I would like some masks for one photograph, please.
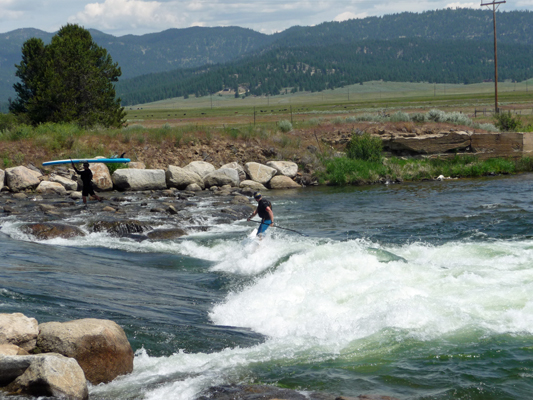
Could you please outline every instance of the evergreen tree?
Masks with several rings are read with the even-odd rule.
[[[10,111],[16,114],[25,116],[33,125],[48,122],[74,122],[84,127],[98,125],[119,127],[124,123],[126,114],[119,100],[115,98],[115,88],[113,82],[117,82],[121,72],[119,65],[113,62],[106,50],[96,45],[88,31],[77,25],[68,24],[60,29],[49,45],[44,46],[42,40],[33,38],[25,42],[22,49],[23,56],[20,64],[16,66],[17,70],[16,74],[22,82],[13,85],[18,97],[10,105]]]

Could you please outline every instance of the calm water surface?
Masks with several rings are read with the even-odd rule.
[[[512,177],[364,187],[332,188],[324,187],[269,194],[278,225],[310,235],[306,236],[271,227],[269,236],[259,243],[248,238],[256,224],[240,222],[189,235],[182,240],[139,243],[95,233],[83,238],[37,242],[19,232],[20,220],[0,217],[0,313],[21,312],[42,322],[90,318],[112,319],[124,328],[136,354],[134,372],[111,383],[90,388],[91,399],[193,399],[211,385],[226,383],[266,383],[306,391],[322,391],[339,395],[379,394],[404,399],[531,399],[533,394],[533,174]],[[198,203],[198,213],[214,205]]]

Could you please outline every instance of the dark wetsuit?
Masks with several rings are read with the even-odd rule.
[[[90,169],[79,171],[74,165],[73,167],[77,174],[79,174],[81,179],[83,183],[82,196],[86,197],[87,195],[95,196],[95,193],[92,186],[92,181],[93,175],[91,170]]]
[[[270,202],[265,199],[261,199],[258,203],[258,215],[261,217],[262,221],[261,225],[260,225],[258,230],[257,235],[263,234],[272,223],[272,221],[268,212],[265,208],[270,207],[272,211],[272,208]]]

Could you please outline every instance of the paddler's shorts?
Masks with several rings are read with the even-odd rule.
[[[268,228],[272,223],[272,221],[270,220],[265,220],[264,222],[263,220],[258,229],[257,235],[263,234]]]

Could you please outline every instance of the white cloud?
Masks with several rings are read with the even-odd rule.
[[[444,8],[458,9],[463,8],[467,8],[476,9],[481,7],[480,4],[481,3],[472,3],[474,2],[467,3],[453,2],[455,3],[450,3],[445,6]]]
[[[138,28],[145,27],[149,28],[160,27],[164,29],[175,25],[179,22],[174,13],[169,10],[166,4],[156,1],[126,0],[106,0],[102,3],[91,3],[86,5],[83,11],[69,18],[69,22],[78,23],[88,26],[103,29],[111,29]]]
[[[357,14],[348,11],[340,14],[336,16],[333,20],[333,21],[340,22],[345,21],[351,19],[359,19],[367,17],[369,15],[365,12]]]

